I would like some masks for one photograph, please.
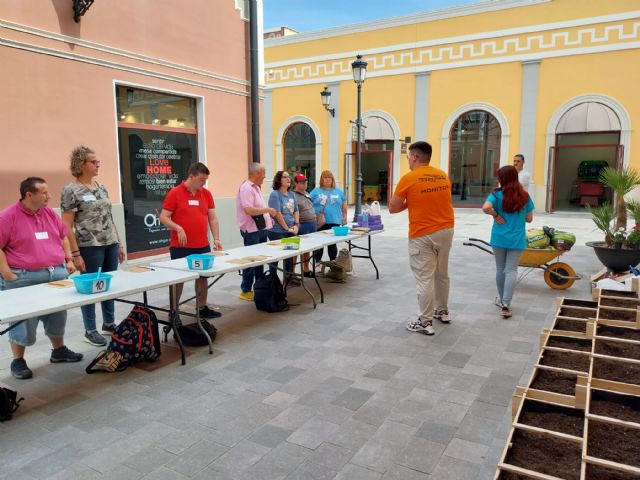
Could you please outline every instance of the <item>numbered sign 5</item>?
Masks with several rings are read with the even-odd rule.
[[[203,270],[203,261],[201,260],[193,259],[192,262],[193,269]]]
[[[106,281],[102,279],[98,279],[94,281],[92,285],[92,293],[98,293],[102,292],[106,290]]]

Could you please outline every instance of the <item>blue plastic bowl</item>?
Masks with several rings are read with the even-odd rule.
[[[188,264],[189,269],[194,270],[206,270],[210,269],[213,265],[214,260],[215,256],[208,254],[193,254],[186,257]]]
[[[347,226],[336,226],[332,227],[335,236],[344,236],[348,235],[349,231],[349,227]]]
[[[88,273],[86,274],[82,274],[70,277],[73,281],[77,292],[83,294],[91,294],[109,291],[112,275],[107,273],[100,273],[100,275],[97,279],[98,273]]]

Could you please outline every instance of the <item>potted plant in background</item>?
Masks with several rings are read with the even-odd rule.
[[[618,250],[621,249],[626,239],[626,233],[625,229],[621,227],[614,233],[613,238],[613,242],[614,248]]]
[[[626,202],[625,195],[629,194],[636,186],[640,185],[640,174],[631,168],[619,170],[607,166],[600,172],[600,181],[606,186],[610,187],[615,194],[614,207],[606,203],[598,207],[587,207],[596,225],[605,235],[604,242],[587,242],[586,245],[592,247],[601,263],[611,271],[626,271],[631,266],[636,266],[640,261],[640,250],[628,248],[615,248],[615,241],[624,241],[626,236],[627,218],[627,209],[629,209],[636,220],[640,220],[640,205],[635,202]]]
[[[640,230],[637,224],[635,227],[634,225],[632,232],[628,235],[627,239],[627,243],[629,247],[635,250],[639,250],[640,248]]]

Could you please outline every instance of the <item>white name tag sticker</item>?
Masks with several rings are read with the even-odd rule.
[[[37,240],[41,240],[50,238],[49,237],[48,234],[49,233],[45,231],[43,232],[35,232],[35,236]]]
[[[97,200],[95,196],[96,195],[91,194],[87,194],[82,196],[83,200],[88,202],[92,201],[96,201]]]
[[[188,205],[193,206],[199,206],[199,200],[188,200]]]

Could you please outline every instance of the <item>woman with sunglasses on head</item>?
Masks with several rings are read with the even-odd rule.
[[[528,194],[519,182],[517,169],[512,166],[504,166],[497,171],[497,178],[500,186],[493,191],[487,198],[482,208],[483,212],[492,216],[494,220],[492,228],[490,244],[493,248],[496,267],[496,282],[499,296],[495,300],[495,304],[501,308],[501,314],[504,319],[512,317],[511,302],[517,276],[517,269],[522,251],[526,248],[526,236],[525,223],[530,223],[533,218],[534,205]]]
[[[298,234],[299,226],[299,214],[297,202],[291,189],[292,185],[292,179],[287,171],[277,171],[274,177],[272,186],[273,190],[270,195],[268,202],[268,206],[277,212],[273,216],[274,224],[272,228],[267,231],[268,240],[278,240],[282,238],[294,236]],[[293,263],[291,259],[285,259],[284,264],[285,274],[292,272]],[[277,262],[270,264],[270,271],[275,272],[277,268]]]
[[[64,187],[61,197],[62,220],[67,227],[74,265],[80,271],[88,273],[97,272],[99,267],[104,272],[117,270],[119,262],[124,261],[125,255],[112,215],[112,204],[105,187],[94,179],[99,174],[100,162],[96,157],[95,152],[89,148],[81,145],[72,151],[70,157],[70,170],[75,180]],[[96,346],[104,346],[108,342],[97,330],[96,325],[95,304],[81,307],[85,331],[84,341]],[[115,321],[114,300],[100,302],[103,318],[102,333],[110,336],[115,329]]]

